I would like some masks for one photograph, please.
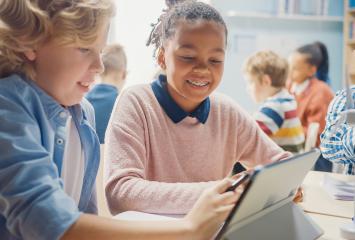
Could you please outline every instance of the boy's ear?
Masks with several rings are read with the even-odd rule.
[[[272,85],[272,81],[269,75],[265,74],[262,76],[262,81],[263,85],[271,86]]]
[[[24,54],[26,58],[30,61],[34,61],[36,58],[36,54],[35,50],[27,50],[29,51],[25,51]]]
[[[125,80],[127,76],[127,72],[125,69],[122,74],[122,79]]]
[[[158,54],[157,59],[158,63],[161,68],[161,69],[166,70],[165,58],[164,53],[165,53],[165,49],[162,47],[160,47],[158,51]]]

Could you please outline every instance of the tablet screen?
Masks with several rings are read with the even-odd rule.
[[[222,235],[227,232],[229,227],[255,214],[288,198],[292,200],[303,180],[308,172],[314,165],[320,154],[318,150],[315,149],[308,152],[293,156],[281,161],[275,162],[261,167],[257,167],[252,175],[251,174],[250,180],[246,186],[244,191],[231,212],[227,218],[216,239],[221,239]]]

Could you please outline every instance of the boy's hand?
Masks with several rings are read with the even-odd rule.
[[[295,203],[298,203],[303,201],[304,193],[304,191],[302,187],[299,187],[297,190],[297,192],[293,200]]]

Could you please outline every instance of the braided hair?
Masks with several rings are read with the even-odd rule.
[[[228,32],[226,25],[222,17],[216,9],[209,5],[205,3],[194,0],[166,0],[166,5],[168,6],[168,10],[166,8],[158,19],[157,23],[151,24],[152,28],[150,35],[146,44],[147,46],[152,45],[155,47],[154,54],[155,55],[164,42],[168,39],[175,34],[175,29],[179,20],[184,20],[193,23],[199,20],[213,21],[222,25],[225,30],[226,40]]]
[[[328,52],[326,46],[322,43],[318,41],[311,44],[307,44],[297,49],[296,51],[302,54],[306,54],[307,56],[307,61],[310,65],[318,67],[317,68],[317,78],[322,81],[327,82],[328,80],[329,65],[329,61]]]

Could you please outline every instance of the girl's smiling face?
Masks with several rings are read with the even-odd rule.
[[[226,42],[225,29],[221,24],[211,21],[201,20],[193,23],[183,20],[179,20],[173,36],[164,43],[158,54],[158,63],[166,71],[168,84],[167,87],[170,94],[177,104],[183,109],[188,112],[192,111],[216,89],[220,82],[223,74]]]

